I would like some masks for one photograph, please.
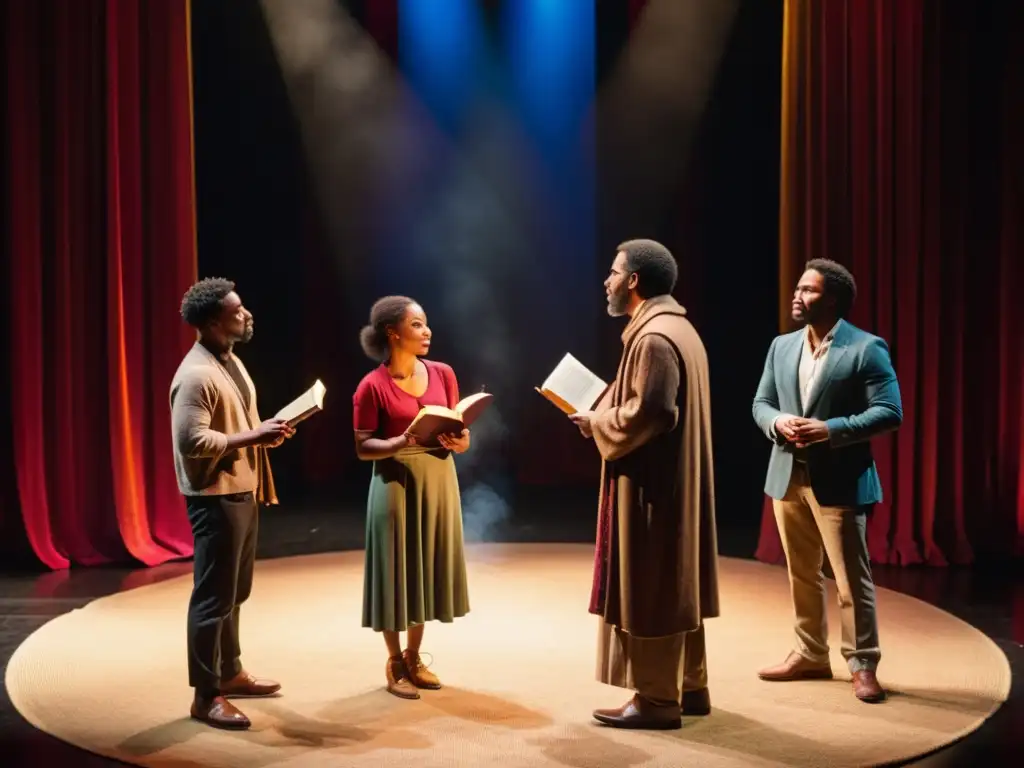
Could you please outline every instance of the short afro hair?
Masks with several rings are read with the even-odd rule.
[[[377,300],[373,305],[370,312],[369,323],[360,330],[360,343],[365,354],[374,361],[382,362],[388,358],[390,349],[387,334],[387,328],[399,324],[403,319],[408,308],[417,302],[410,298],[405,296],[386,296]]]
[[[675,258],[665,246],[655,241],[647,239],[635,239],[619,243],[616,252],[625,252],[628,271],[638,275],[637,293],[644,299],[670,294],[675,286],[678,276],[678,268]]]
[[[821,274],[824,280],[826,294],[833,296],[836,300],[837,313],[840,318],[845,317],[850,310],[856,297],[857,291],[855,278],[847,268],[832,259],[817,258],[806,262],[805,270],[814,270]]]
[[[235,283],[227,279],[215,277],[201,279],[193,285],[186,291],[181,304],[181,315],[188,324],[198,329],[202,329],[216,318],[221,308],[221,303],[227,295],[235,290]]]

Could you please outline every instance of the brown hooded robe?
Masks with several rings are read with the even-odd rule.
[[[637,639],[667,638],[701,628],[703,619],[719,615],[718,576],[708,362],[703,344],[681,306],[669,295],[645,300],[622,333],[624,348],[616,379],[596,410],[592,423],[595,442],[603,459],[597,543],[591,611],[604,618],[599,680],[616,685],[624,684],[607,664],[616,630]]]

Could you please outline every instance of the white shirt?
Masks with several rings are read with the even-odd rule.
[[[840,319],[820,342],[816,350],[812,350],[810,339],[810,327],[805,328],[803,347],[800,358],[798,374],[801,403],[801,410],[805,411],[814,387],[818,380],[821,372],[824,368]]]

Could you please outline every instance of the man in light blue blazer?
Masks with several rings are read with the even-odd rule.
[[[796,646],[783,663],[758,672],[763,680],[831,679],[822,557],[827,553],[837,586],[841,611],[842,653],[852,674],[854,693],[862,701],[877,702],[886,698],[875,673],[880,657],[875,596],[866,541],[866,521],[871,508],[883,498],[869,439],[897,428],[902,423],[902,405],[897,379],[885,341],[844,321],[856,295],[856,282],[848,270],[830,259],[809,260],[794,293],[791,317],[805,327],[773,339],[753,404],[753,419],[773,444],[764,491],[771,497],[787,563],[795,616]]]

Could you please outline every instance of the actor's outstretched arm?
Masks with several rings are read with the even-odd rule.
[[[671,342],[661,336],[650,334],[638,340],[636,373],[629,385],[629,396],[621,406],[607,408],[595,414],[591,425],[595,442],[602,457],[607,461],[616,460],[635,450],[658,435],[674,428],[678,417],[677,398],[681,375],[677,353]]]
[[[902,422],[903,414],[900,391],[896,374],[892,365],[887,345],[882,339],[876,338],[870,342],[864,352],[861,363],[861,371],[865,381],[867,400],[867,407],[863,412],[849,416],[830,419],[826,422],[830,445],[836,448],[866,440],[898,428]]]
[[[772,342],[768,351],[763,372],[753,401],[752,410],[753,419],[764,434],[775,443],[781,444],[786,441],[775,431],[775,422],[783,415],[779,407],[778,392],[774,376],[774,357],[778,336]]]

